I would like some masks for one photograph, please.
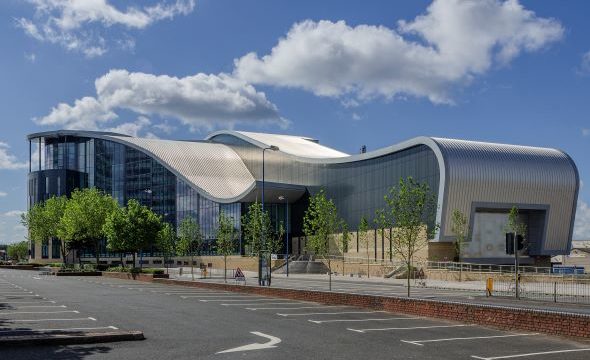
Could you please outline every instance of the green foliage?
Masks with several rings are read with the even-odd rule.
[[[526,239],[527,228],[527,224],[520,222],[518,218],[519,214],[519,209],[515,206],[511,208],[508,217],[508,222],[506,226],[506,231],[515,233],[522,236]]]
[[[175,229],[168,223],[164,223],[162,229],[158,232],[157,245],[160,251],[163,252],[166,265],[167,267],[167,260],[175,253],[176,249],[177,240],[178,240]]]
[[[336,207],[332,199],[327,199],[324,190],[322,190],[310,198],[310,203],[308,208],[305,213],[304,220],[304,232],[307,237],[307,246],[312,252],[318,256],[328,256],[330,253],[330,240],[334,237],[338,230],[340,225],[340,220],[338,216]]]
[[[277,232],[272,232],[270,236],[266,240],[266,250],[268,254],[278,254],[283,249],[283,245],[285,241],[285,228],[283,222],[281,221],[278,226]]]
[[[107,248],[112,251],[137,253],[151,244],[155,243],[162,226],[161,218],[150,209],[140,204],[137,200],[131,199],[125,208],[114,208],[107,216],[102,229],[107,239]]]
[[[47,228],[47,222],[45,219],[45,214],[44,207],[42,203],[37,203],[32,206],[26,213],[21,214],[21,224],[28,229],[28,235],[29,239],[35,243],[40,243],[45,240],[49,238]]]
[[[459,261],[461,261],[462,257],[463,248],[465,247],[469,229],[468,226],[468,221],[466,215],[459,210],[455,209],[452,214],[451,223],[451,230],[455,235],[455,241],[454,243],[456,255]]]
[[[411,176],[406,179],[400,179],[398,186],[392,187],[384,198],[386,205],[384,209],[377,212],[376,221],[381,229],[394,228],[393,235],[393,251],[403,260],[407,267],[407,279],[408,297],[410,294],[410,271],[415,254],[428,244],[428,239],[432,238],[438,227],[438,223],[433,226],[427,225],[434,223],[435,219],[437,206],[436,195],[432,192],[427,184],[415,181]]]
[[[259,256],[262,252],[263,248],[262,243],[263,239],[264,239],[268,248],[268,241],[272,242],[272,233],[270,216],[267,211],[262,212],[262,203],[256,202],[250,205],[246,214],[242,216],[242,224],[244,237],[244,241],[249,250],[251,255],[255,255]]]
[[[343,257],[348,250],[350,241],[350,234],[348,228],[348,224],[342,220],[341,224],[341,228],[342,234],[338,243],[339,250],[341,251]]]
[[[216,250],[218,255],[228,256],[233,254],[236,249],[236,241],[238,233],[234,226],[233,218],[227,216],[222,210],[219,217],[219,222],[217,232]]]
[[[199,251],[202,244],[203,240],[199,224],[193,218],[189,217],[185,217],[181,222],[179,226],[178,235],[178,240],[176,248],[177,252],[181,255],[186,256],[191,255]]]
[[[82,190],[75,190],[72,194],[70,199],[67,203],[59,228],[59,237],[70,244],[70,247],[81,247],[87,244],[93,245],[96,255],[96,259],[98,264],[100,252],[100,240],[106,236],[103,230],[104,225],[108,216],[118,208],[118,203],[109,195],[95,188],[87,188]]]
[[[29,252],[29,243],[26,241],[22,241],[17,243],[11,244],[9,244],[7,248],[7,253],[9,258],[14,260],[21,261],[27,260]]]
[[[367,277],[370,277],[370,270],[369,249],[369,240],[367,232],[368,232],[369,226],[368,221],[364,215],[363,215],[360,220],[358,229],[359,243],[366,249],[367,263]]]

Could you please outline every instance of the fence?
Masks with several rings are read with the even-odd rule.
[[[555,278],[552,282],[546,278],[540,279],[534,276],[522,276],[519,285],[519,294],[522,299],[538,300],[552,302],[590,304],[590,280],[570,277]],[[504,279],[498,279],[494,280],[492,296],[503,296],[516,297],[516,286],[514,277]]]

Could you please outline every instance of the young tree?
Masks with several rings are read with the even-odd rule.
[[[360,220],[358,231],[359,233],[359,241],[362,245],[361,246],[365,247],[367,256],[367,276],[369,279],[370,275],[370,271],[369,248],[369,241],[367,231],[368,233],[368,222],[365,216],[363,215]]]
[[[259,262],[268,250],[269,243],[272,242],[272,234],[270,217],[267,211],[262,212],[262,204],[254,201],[248,208],[247,213],[242,216],[242,226],[244,237],[244,241],[250,256],[258,256]],[[259,274],[259,283],[262,283],[262,274]]]
[[[117,208],[107,216],[103,229],[104,232],[107,239],[107,249],[112,252],[118,252],[120,255],[121,266],[125,266],[123,259],[124,254],[128,251],[127,239],[131,236],[129,233],[129,228],[130,228],[126,211],[122,208]],[[133,255],[133,264],[135,264],[135,252]]]
[[[202,244],[203,240],[199,224],[192,217],[185,217],[180,223],[178,231],[178,236],[177,251],[183,256],[191,256],[191,272],[192,280],[194,281],[194,253],[199,250]]]
[[[508,217],[508,222],[505,231],[509,232],[514,234],[514,246],[516,247],[514,255],[515,255],[515,292],[516,298],[520,298],[520,277],[519,273],[518,250],[518,236],[522,236],[523,240],[523,248],[527,248],[527,240],[526,236],[527,230],[527,225],[519,221],[519,209],[515,206],[513,206],[510,211]]]
[[[236,244],[237,232],[234,226],[234,222],[233,218],[227,216],[222,210],[220,213],[217,233],[217,237],[216,246],[217,254],[222,255],[224,259],[224,282],[227,282],[227,256],[234,254],[236,248]]]
[[[390,189],[388,194],[384,197],[386,205],[379,220],[381,228],[394,228],[393,235],[393,251],[405,262],[407,275],[407,295],[410,296],[410,279],[413,267],[413,259],[417,252],[428,245],[428,238],[432,238],[439,226],[435,223],[435,219],[437,206],[436,197],[427,184],[415,181],[411,176],[406,179],[400,179],[399,185]]]
[[[147,247],[157,242],[158,233],[162,227],[162,221],[160,216],[155,213],[149,208],[140,204],[136,199],[130,199],[125,209],[128,220],[129,228],[128,232],[129,236],[127,240],[128,246],[128,250],[133,252],[134,254],[142,251]],[[143,264],[139,264],[141,269]]]
[[[341,252],[342,256],[342,275],[346,274],[345,273],[345,254],[348,250],[349,245],[350,241],[350,234],[348,230],[348,225],[345,221],[341,221],[341,229],[342,233],[337,244],[338,244],[339,251]]]
[[[119,206],[117,202],[109,195],[95,188],[88,188],[81,190],[76,190],[72,193],[71,198],[67,203],[63,216],[60,223],[60,237],[66,241],[75,242],[81,241],[90,245],[94,248],[95,252],[97,265],[99,264],[100,256],[100,247],[101,241],[105,236],[103,229],[107,216]]]
[[[27,228],[28,232],[28,238],[33,244],[40,243],[49,238],[49,226],[46,220],[45,215],[46,215],[43,203],[36,203],[25,213],[21,214],[21,224]]]
[[[175,251],[177,240],[177,236],[175,230],[170,223],[165,222],[158,234],[157,245],[159,249],[164,255],[164,261],[166,269],[166,273],[168,273],[169,261],[172,255]]]
[[[455,235],[455,241],[454,243],[457,260],[458,260],[460,264],[459,279],[460,283],[462,280],[462,256],[463,250],[465,246],[469,230],[468,225],[468,221],[466,215],[456,208],[452,213],[451,230]]]
[[[331,267],[330,250],[330,242],[335,236],[340,224],[340,220],[338,216],[336,207],[332,199],[327,199],[323,189],[318,193],[311,197],[309,206],[305,213],[304,220],[304,233],[308,238],[307,245],[315,255],[320,256],[327,260],[329,271],[329,288],[331,292],[332,271]]]
[[[285,232],[285,228],[282,221],[278,223],[278,228],[276,232],[270,234],[266,241],[266,251],[265,255],[267,256],[267,263],[270,269],[269,274],[269,286],[272,278],[271,254],[278,254],[283,249]]]
[[[27,259],[29,254],[29,243],[26,241],[22,241],[20,242],[8,245],[7,250],[7,254],[10,259],[13,259],[18,261],[16,262],[20,262]]]

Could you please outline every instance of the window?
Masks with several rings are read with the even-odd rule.
[[[61,247],[61,242],[59,239],[55,238],[53,238],[52,241],[52,259],[59,259],[61,255],[60,253]]]

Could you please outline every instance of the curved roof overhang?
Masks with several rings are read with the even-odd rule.
[[[37,133],[28,136],[29,140],[40,137],[76,136],[107,140],[125,145],[144,153],[157,161],[176,176],[188,184],[201,195],[211,200],[221,203],[231,203],[239,201],[255,188],[255,180],[240,158],[231,147],[219,143],[149,139],[137,138],[119,134],[88,131],[62,130],[58,131]]]

